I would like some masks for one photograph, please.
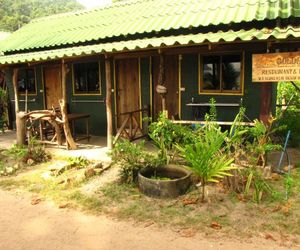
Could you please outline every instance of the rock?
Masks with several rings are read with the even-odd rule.
[[[102,169],[103,167],[103,163],[101,162],[97,163],[96,163],[91,166],[92,168],[97,169]]]
[[[285,166],[284,165],[283,170],[286,172],[290,171],[289,170],[289,169],[293,169],[296,167],[294,165],[288,166],[289,165]]]
[[[14,164],[13,168],[16,170],[20,169],[20,165],[21,164],[17,163],[15,164]]]
[[[30,166],[32,166],[35,162],[33,159],[29,158],[26,163]]]
[[[263,169],[263,177],[266,179],[270,179],[272,174],[272,167],[270,166],[265,166]]]
[[[276,173],[272,173],[271,175],[271,179],[277,181],[281,179],[281,176],[280,175]]]
[[[13,174],[15,171],[16,170],[12,167],[7,167],[6,169],[6,173],[9,174]]]
[[[86,178],[89,178],[95,175],[96,175],[96,170],[95,172],[94,168],[87,168],[84,173]]]

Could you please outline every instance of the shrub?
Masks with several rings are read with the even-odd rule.
[[[159,157],[161,158],[165,165],[169,163],[171,157],[175,157],[177,150],[174,146],[177,145],[183,146],[187,144],[191,144],[194,139],[194,134],[190,126],[183,126],[179,124],[175,124],[170,120],[169,120],[163,111],[159,116],[157,121],[150,124],[149,129],[149,136],[153,141],[159,150]]]
[[[33,160],[34,163],[40,163],[45,162],[51,158],[49,154],[45,151],[45,147],[38,142],[33,136],[29,141],[28,143],[27,152],[25,156],[23,157],[23,161],[26,162],[30,159]]]
[[[136,143],[132,143],[127,140],[120,140],[115,146],[111,152],[110,155],[112,159],[112,164],[120,166],[120,174],[121,182],[126,183],[136,183],[139,170],[145,167],[155,167],[162,166],[164,163],[162,158],[148,153],[143,150],[144,142]]]
[[[277,135],[284,137],[286,136],[288,130],[291,130],[291,134],[290,141],[291,146],[300,146],[300,94],[291,83],[287,82],[281,82],[278,84],[277,103],[280,104],[289,104],[289,106],[284,109],[280,107],[276,109],[276,114],[279,118],[278,122],[279,126],[283,127],[283,130],[277,131]],[[298,81],[297,86],[300,86],[300,84]]]

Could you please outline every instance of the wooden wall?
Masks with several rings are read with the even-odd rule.
[[[170,62],[166,68],[166,76],[171,82],[166,82],[169,86],[169,91],[172,90],[167,101],[174,109],[173,113],[180,112],[181,119],[188,120],[193,120],[193,109],[185,104],[192,102],[208,102],[211,97],[215,98],[216,102],[229,103],[239,103],[243,98],[243,103],[246,108],[246,115],[251,119],[259,118],[260,107],[261,103],[260,98],[261,83],[252,83],[251,76],[252,53],[260,53],[265,52],[266,48],[265,44],[258,46],[249,46],[245,44],[237,46],[238,51],[245,51],[245,57],[244,86],[245,88],[243,96],[219,95],[199,95],[198,90],[198,52],[181,53],[180,51],[171,53]],[[99,56],[101,72],[101,96],[74,96],[72,89],[72,76],[70,71],[67,77],[68,107],[70,112],[75,113],[88,113],[91,115],[90,124],[90,133],[96,135],[106,135],[105,80],[105,72],[104,57]],[[158,56],[143,55],[139,56],[135,56],[139,61],[140,97],[140,106],[149,105],[153,114],[157,113],[160,108],[160,102],[155,93],[155,87],[158,75],[157,70]],[[36,66],[37,94],[29,97],[29,100],[35,99],[35,102],[29,102],[28,106],[30,110],[39,109],[44,109],[44,97],[43,66]],[[219,119],[225,121],[232,121],[239,110],[237,107],[223,107],[217,109]],[[13,98],[12,82],[11,70],[7,70],[6,74],[11,98]],[[272,110],[275,111],[276,91],[276,84],[272,84]],[[77,130],[84,132],[84,124],[78,123]],[[117,110],[115,106],[117,101],[115,93],[113,100],[115,116]],[[177,67],[179,67],[179,55],[182,55],[180,63],[180,68],[175,72]],[[179,80],[184,91],[179,91]],[[112,71],[112,79],[115,80],[115,73]],[[231,46],[230,50],[234,50],[235,46]],[[21,111],[25,107],[20,104]],[[209,52],[207,48],[203,53]],[[14,111],[13,103],[11,101],[12,107]],[[114,64],[112,61],[112,69]]]

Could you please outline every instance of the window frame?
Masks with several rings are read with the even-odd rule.
[[[243,51],[233,51],[231,52],[217,52],[198,54],[198,94],[201,95],[226,95],[239,96],[243,96],[244,94],[244,82],[245,60],[245,52]],[[220,58],[220,66],[222,63],[222,56],[227,56],[230,55],[237,55],[241,56],[241,63],[240,84],[240,89],[239,91],[231,90],[225,90],[223,89],[222,76],[222,70],[220,67],[220,89],[218,90],[204,90],[203,87],[203,57],[206,56],[219,56]]]
[[[31,70],[33,70],[34,74],[34,84],[35,90],[34,92],[30,92],[28,91],[27,95],[30,96],[37,96],[37,78],[36,67],[23,67],[19,69],[18,77],[21,70],[25,70],[26,71],[30,69]],[[26,89],[25,91],[21,91],[19,90],[19,86],[18,81],[19,83],[19,77],[17,80],[18,90],[18,92],[20,96],[25,96],[26,94]],[[26,74],[27,76],[27,71]]]
[[[73,96],[101,96],[102,94],[102,86],[101,69],[101,61],[99,60],[87,60],[89,61],[85,61],[73,62],[72,65],[72,86]],[[75,88],[75,76],[74,65],[77,64],[87,64],[89,63],[98,63],[98,74],[99,80],[99,92],[95,93],[83,92],[85,93],[76,93]]]

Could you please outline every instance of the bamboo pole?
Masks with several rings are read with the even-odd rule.
[[[106,104],[107,124],[107,145],[108,149],[112,149],[113,147],[113,124],[112,105],[111,91],[112,89],[111,70],[111,63],[110,59],[109,59],[106,54],[105,62],[105,66],[106,82]]]

